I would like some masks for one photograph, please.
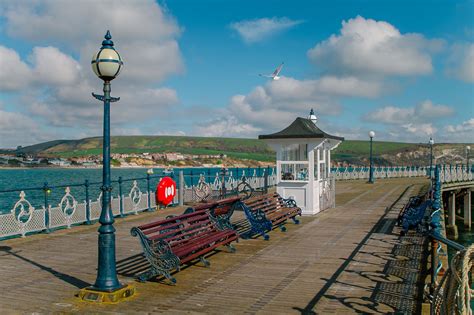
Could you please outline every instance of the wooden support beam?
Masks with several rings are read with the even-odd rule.
[[[471,228],[472,221],[471,196],[471,191],[469,188],[464,196],[464,225],[469,228]]]

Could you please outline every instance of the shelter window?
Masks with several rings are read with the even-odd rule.
[[[308,145],[306,144],[291,144],[283,146],[282,155],[282,161],[308,161]]]

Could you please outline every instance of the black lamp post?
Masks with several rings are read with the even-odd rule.
[[[429,177],[430,179],[432,178],[433,168],[433,149],[434,141],[431,136],[429,140],[430,150],[430,173]]]
[[[369,178],[368,183],[373,184],[375,181],[373,174],[373,138],[375,137],[375,133],[374,131],[370,131],[369,133],[370,141],[370,148],[369,171]]]
[[[99,234],[98,245],[98,268],[96,281],[92,287],[81,290],[80,297],[85,300],[100,302],[116,302],[121,299],[134,294],[134,289],[130,286],[122,285],[117,278],[116,265],[115,230],[113,225],[114,219],[111,207],[111,192],[112,188],[110,174],[110,103],[120,100],[111,96],[111,81],[116,78],[123,66],[123,62],[120,56],[116,50],[109,31],[107,31],[105,38],[100,49],[93,57],[91,63],[93,71],[98,77],[104,81],[103,89],[104,95],[99,95],[92,93],[93,97],[103,102],[104,106],[103,127],[103,182],[101,187],[102,193],[102,206],[100,218],[99,217],[100,226],[98,230]]]

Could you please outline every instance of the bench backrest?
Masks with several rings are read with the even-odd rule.
[[[211,208],[213,212],[212,214],[216,216],[227,214],[231,209],[235,203],[240,201],[240,197],[231,197],[233,198],[228,198],[200,204],[193,206],[194,211],[207,210],[211,210]]]
[[[250,209],[254,210],[259,209],[266,213],[275,211],[282,207],[286,207],[286,205],[282,198],[279,194],[275,192],[275,193],[266,194],[258,196],[253,197],[243,201]]]
[[[186,214],[185,214],[162,220],[157,221],[137,227],[151,240],[156,240],[161,239],[166,241],[171,246],[178,246],[189,241],[190,240],[208,232],[217,230],[210,220],[208,215],[205,210],[201,210]]]

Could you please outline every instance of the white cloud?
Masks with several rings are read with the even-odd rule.
[[[140,38],[157,39],[173,38],[180,33],[180,29],[175,20],[154,1],[144,0],[125,1],[107,0],[98,1],[94,0],[68,1],[46,0],[36,1],[20,0],[3,4],[5,17],[7,22],[6,29],[9,36],[22,38],[33,41],[60,41],[77,49],[80,43],[93,39],[98,42],[108,28],[125,41],[136,40]]]
[[[237,32],[246,43],[254,43],[268,38],[278,33],[282,32],[302,23],[304,22],[300,20],[292,20],[286,17],[275,17],[271,18],[263,18],[251,20],[245,20],[237,22],[231,23],[229,27]]]
[[[474,117],[473,117],[457,125],[448,125],[444,127],[445,134],[441,135],[445,138],[451,141],[460,142],[467,143],[465,142],[471,143],[474,138]]]
[[[19,54],[14,50],[0,45],[0,90],[11,91],[18,90],[27,86],[31,78],[31,71],[27,64],[23,62],[20,58]]]
[[[429,136],[433,135],[439,130],[433,125],[433,121],[450,116],[455,112],[452,107],[444,105],[434,104],[430,100],[426,100],[413,107],[406,108],[391,106],[386,106],[369,113],[362,118],[366,121],[391,125],[388,130],[388,134],[393,139],[413,142],[415,138],[422,140]]]
[[[0,19],[4,20],[4,25],[8,35],[38,45],[33,48],[26,61],[22,61],[18,53],[14,50],[0,46],[0,90],[18,90],[16,97],[18,111],[28,112],[35,121],[48,124],[61,133],[62,138],[81,133],[88,136],[101,134],[102,118],[102,107],[99,101],[92,98],[91,92],[102,94],[102,82],[93,74],[90,64],[90,58],[100,47],[106,30],[110,28],[115,45],[125,62],[125,66],[119,77],[112,84],[112,96],[121,97],[120,101],[112,104],[111,117],[114,128],[119,132],[125,130],[136,133],[155,120],[158,114],[161,118],[170,116],[170,109],[179,105],[179,100],[175,90],[157,85],[171,75],[181,73],[184,68],[181,54],[177,39],[182,32],[174,18],[154,1],[145,0],[125,1],[94,1],[90,0],[78,1],[65,1],[44,0],[35,2],[19,1],[0,4]]]
[[[391,106],[387,106],[376,110],[370,113],[365,116],[365,120],[373,122],[392,124],[402,124],[408,122],[413,117],[414,113],[414,108],[403,108]]]
[[[445,128],[446,132],[452,133],[463,132],[474,132],[474,118],[471,118],[466,121],[463,122],[459,125],[447,125]]]
[[[432,72],[432,65],[430,53],[439,49],[443,45],[441,41],[425,39],[421,34],[401,34],[399,30],[387,22],[358,17],[342,22],[341,34],[334,34],[328,39],[318,44],[307,52],[311,61],[329,73],[345,73],[363,75],[400,75],[404,76],[411,75],[424,75]]]
[[[433,104],[431,100],[426,100],[415,106],[415,110],[414,115],[423,119],[436,118],[440,118],[450,116],[454,113],[454,109],[450,106],[438,104]]]
[[[87,86],[83,86],[78,89],[84,89],[84,93],[79,93],[82,98],[83,94],[88,97],[83,103],[79,104],[74,98],[76,90],[70,87],[58,89],[55,94],[43,101],[34,96],[29,107],[30,112],[35,115],[41,117],[51,125],[57,127],[89,128],[89,135],[96,135],[100,132],[102,124],[102,107],[99,101],[92,98],[90,91],[86,94]],[[111,104],[111,120],[113,125],[120,129],[124,129],[123,125],[129,123],[138,122],[142,124],[152,121],[161,116],[167,113],[169,108],[176,105],[179,101],[175,90],[168,88],[162,88],[146,89],[137,94],[133,88],[122,88],[120,91],[120,101]]]
[[[315,110],[318,115],[339,115],[342,109],[337,100],[343,97],[375,97],[381,93],[382,87],[377,81],[366,81],[353,77],[324,76],[318,79],[308,80],[299,80],[288,77],[283,77],[277,81],[270,81],[264,85],[255,87],[251,92],[245,95],[235,95],[231,97],[227,108],[214,119],[210,119],[206,124],[209,128],[200,126],[196,132],[202,135],[217,134],[225,133],[226,136],[232,136],[233,131],[237,135],[254,136],[259,132],[273,130],[289,124],[297,115],[307,116],[311,107]],[[211,129],[216,125],[226,127],[218,132]],[[239,127],[232,127],[235,123]]]
[[[250,124],[241,123],[238,119],[232,116],[228,116],[226,117],[222,117],[208,121],[204,123],[199,124],[196,129],[197,133],[202,136],[215,137],[252,137],[262,129],[255,127]]]
[[[451,53],[448,59],[447,73],[461,80],[472,83],[474,82],[474,43],[467,44],[459,44],[453,45]]]
[[[27,145],[43,141],[47,138],[47,134],[38,123],[26,115],[20,113],[3,110],[0,109],[0,148],[14,148],[19,145]]]
[[[174,18],[154,1],[143,0],[127,1],[115,1],[111,0],[97,1],[90,0],[76,1],[66,1],[44,0],[32,2],[21,1],[4,4],[3,12],[8,35],[28,40],[34,43],[61,46],[75,53],[80,52],[80,64],[87,71],[86,77],[92,77],[90,66],[90,59],[94,52],[98,50],[106,30],[110,29],[116,48],[121,54],[125,62],[125,67],[120,79],[132,82],[140,81],[144,83],[160,83],[169,75],[182,73],[184,67],[180,50],[176,38],[180,36],[181,30]]]
[[[407,129],[414,129],[410,125],[416,122],[422,122],[428,119],[435,119],[449,116],[453,114],[454,112],[453,108],[445,105],[438,105],[434,104],[429,100],[425,100],[414,107],[402,108],[403,107],[387,106],[383,107],[365,115],[364,120],[372,122],[383,123],[407,126]],[[427,129],[425,125],[425,130]]]
[[[70,56],[63,53],[55,47],[48,46],[50,47],[34,47],[33,51],[30,57],[31,60],[34,65],[33,74],[34,80],[40,84],[63,85],[70,85],[75,84],[79,80],[81,67],[80,67],[79,63]]]
[[[424,139],[428,136],[435,134],[437,130],[431,123],[423,123],[417,124],[413,123],[403,124],[402,126],[405,130],[413,135],[415,135],[419,138],[423,138]]]

